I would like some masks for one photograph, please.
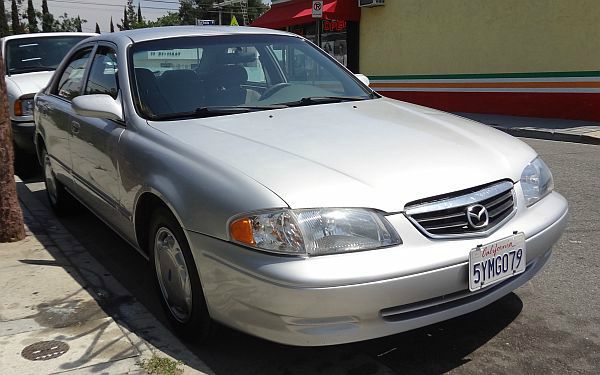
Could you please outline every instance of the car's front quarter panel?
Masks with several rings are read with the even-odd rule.
[[[119,149],[119,165],[122,188],[121,205],[134,217],[139,198],[145,193],[151,193],[161,199],[173,212],[180,222],[184,229],[223,239],[227,239],[227,223],[232,216],[245,212],[271,208],[286,207],[285,203],[271,191],[237,170],[214,160],[199,150],[184,145],[165,134],[151,127],[139,118],[134,131],[130,126],[121,138]]]

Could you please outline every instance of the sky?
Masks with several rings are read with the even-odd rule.
[[[88,32],[94,32],[96,22],[99,24],[101,32],[109,32],[110,19],[112,15],[115,30],[118,31],[117,25],[123,16],[123,9],[127,0],[47,0],[50,13],[57,17],[67,12],[70,17],[75,17],[78,15],[83,19],[88,21],[82,25],[82,30]],[[134,0],[134,4],[136,9],[139,1],[141,5],[143,17],[149,20],[154,20],[170,11],[177,11],[179,8],[179,0]],[[34,6],[36,10],[41,12],[41,6],[42,0],[34,0]],[[10,0],[4,0],[6,10],[10,12]],[[23,9],[26,9],[27,1],[23,0]],[[261,0],[265,3],[270,3],[270,0]]]

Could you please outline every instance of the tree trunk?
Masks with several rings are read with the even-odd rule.
[[[0,164],[0,242],[13,242],[21,240],[25,237],[25,233],[22,212],[19,203],[16,190],[16,185],[14,177],[14,157],[13,150],[12,131],[8,109],[5,74],[4,60],[0,54]]]

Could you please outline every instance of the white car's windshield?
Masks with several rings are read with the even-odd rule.
[[[145,118],[161,120],[188,117],[205,117],[276,108],[369,99],[377,95],[360,84],[354,76],[343,69],[326,54],[300,38],[270,35],[231,35],[215,37],[195,37],[160,40],[136,44],[132,49],[130,60],[132,71],[135,103],[139,113]]]
[[[82,40],[90,36],[76,35],[72,36],[63,36],[31,37],[7,40],[5,49],[7,74],[17,74],[38,71],[42,71],[55,70],[63,58],[73,46]]]

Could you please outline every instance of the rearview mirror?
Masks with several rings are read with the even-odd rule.
[[[122,108],[120,104],[110,96],[105,94],[94,94],[90,95],[84,95],[76,97],[72,101],[72,108],[78,115],[96,118],[107,119],[119,121],[123,120]]]
[[[370,84],[370,81],[368,77],[366,75],[362,74],[355,74],[355,75],[361,82],[367,86],[371,85]]]

